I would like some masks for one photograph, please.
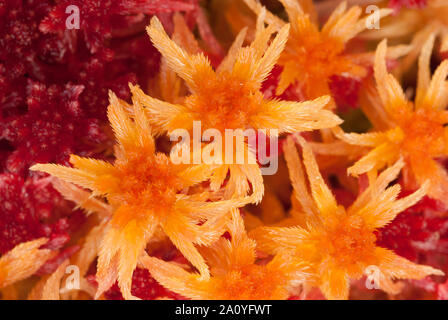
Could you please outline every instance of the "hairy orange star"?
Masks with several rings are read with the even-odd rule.
[[[448,104],[448,84],[445,80],[448,73],[448,61],[444,61],[436,70],[431,80],[430,71],[430,59],[434,41],[434,33],[427,41],[423,48],[419,59],[418,80],[415,102],[408,101],[399,83],[392,75],[387,72],[385,54],[387,46],[386,41],[381,42],[377,49],[375,63],[375,71],[376,87],[381,101],[381,105],[374,106],[378,114],[382,114],[387,130],[378,132],[359,134],[352,133],[344,134],[339,130],[335,130],[340,138],[351,144],[365,146],[373,149],[347,170],[350,174],[358,175],[373,170],[378,170],[402,157],[406,164],[404,171],[405,184],[410,188],[414,188],[429,180],[428,196],[448,203],[448,174],[435,159],[448,156],[448,130],[445,126],[448,122],[448,113],[445,109]]]
[[[302,217],[297,216],[297,221],[302,224],[292,227],[260,227],[249,233],[257,242],[258,248],[269,253],[290,252],[291,256],[310,265],[310,275],[306,287],[317,286],[328,299],[348,299],[350,279],[358,279],[372,267],[380,272],[379,287],[389,293],[398,293],[399,287],[392,279],[421,279],[429,275],[443,275],[443,272],[428,266],[417,265],[395,254],[389,250],[376,246],[375,230],[384,226],[394,219],[396,215],[417,202],[426,194],[426,185],[411,195],[397,200],[401,188],[398,184],[388,188],[389,183],[395,179],[403,165],[403,161],[398,161],[395,165],[381,173],[378,178],[372,178],[369,186],[347,210],[337,203],[332,193],[323,180],[310,147],[302,137],[298,138],[303,150],[303,160],[308,178],[310,192],[307,183],[293,139],[289,136],[285,146],[285,154],[296,198],[302,208]]]
[[[285,299],[289,297],[288,288],[298,281],[302,281],[306,277],[305,264],[293,260],[286,254],[278,254],[271,261],[264,265],[256,264],[255,242],[247,237],[242,219],[238,210],[232,210],[232,220],[229,224],[228,230],[232,240],[221,238],[211,246],[201,250],[210,266],[212,277],[207,281],[201,281],[198,274],[191,273],[174,264],[151,257],[143,257],[141,261],[155,279],[168,289],[191,299],[223,300],[246,300]]]
[[[345,44],[366,28],[368,17],[361,19],[362,9],[358,6],[354,6],[347,10],[346,2],[342,2],[333,12],[320,31],[312,2],[305,2],[307,11],[303,10],[299,2],[295,0],[280,0],[287,12],[291,29],[290,35],[284,51],[278,60],[278,64],[283,67],[276,93],[278,95],[282,94],[289,86],[297,82],[302,88],[305,95],[308,99],[313,99],[322,95],[330,95],[329,81],[332,76],[340,75],[363,79],[367,74],[367,70],[372,54],[368,53],[352,54],[345,52]],[[278,29],[286,23],[270,13],[266,20]],[[263,7],[255,0],[245,0],[246,4],[258,14]],[[398,47],[396,51],[391,54],[400,56],[404,51],[405,47]],[[381,9],[380,17],[388,14],[393,10]],[[328,107],[335,107],[333,99]]]
[[[209,179],[211,166],[203,165],[174,165],[165,154],[155,152],[155,144],[149,124],[142,106],[136,102],[133,107],[133,121],[125,110],[125,106],[111,93],[108,117],[118,143],[115,148],[115,159],[114,163],[72,155],[70,159],[73,168],[52,164],[36,164],[30,169],[46,172],[61,179],[92,191],[91,195],[105,197],[113,212],[102,237],[100,246],[97,271],[98,290],[96,296],[97,298],[117,280],[125,298],[133,298],[130,291],[132,275],[138,259],[157,228],[161,227],[172,242],[199,271],[205,280],[209,277],[208,268],[194,244],[207,245],[215,241],[224,231],[229,210],[246,203],[241,199],[223,201],[207,202],[207,192],[200,194],[187,194],[188,188]],[[97,208],[107,213],[107,208],[94,203],[86,203],[83,199],[85,208],[92,209]],[[76,200],[76,195],[72,193],[71,197]]]
[[[274,31],[271,27],[265,27],[264,22],[265,13],[261,13],[258,18],[255,39],[249,47],[243,47],[246,29],[242,30],[229,50],[228,54],[217,69],[214,71],[207,58],[201,53],[189,54],[168,37],[158,19],[154,16],[147,30],[155,46],[166,60],[169,67],[185,81],[191,92],[182,103],[174,104],[158,100],[146,95],[137,87],[132,87],[133,99],[143,104],[151,122],[158,131],[171,133],[177,129],[184,129],[192,133],[194,120],[200,122],[202,130],[212,129],[224,136],[226,129],[240,130],[253,129],[264,129],[268,134],[274,134],[273,130],[278,130],[278,134],[285,132],[305,131],[332,127],[342,122],[337,116],[330,112],[322,109],[328,103],[329,97],[321,97],[312,101],[298,102],[266,100],[260,90],[262,82],[268,76],[282,51],[288,36],[289,24],[282,27],[269,46],[268,44]],[[229,188],[234,189],[237,196],[247,193],[249,186],[247,179],[251,184],[257,201],[261,200],[263,192],[263,183],[259,166],[246,161],[243,165],[225,164],[216,171],[211,186],[220,187],[230,170]]]

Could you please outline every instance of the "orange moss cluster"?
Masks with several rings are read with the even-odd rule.
[[[375,77],[378,94],[381,102],[384,126],[390,130],[371,133],[359,134],[337,134],[348,143],[361,145],[374,148],[347,170],[352,174],[361,174],[373,170],[378,170],[402,157],[407,165],[404,172],[407,186],[415,186],[421,185],[426,181],[430,181],[428,195],[446,203],[447,199],[448,176],[436,159],[447,155],[448,132],[445,126],[448,122],[447,113],[444,109],[448,104],[448,88],[445,80],[448,74],[448,61],[444,61],[436,70],[432,78],[430,76],[430,59],[434,41],[434,34],[427,41],[422,50],[419,61],[418,81],[416,90],[415,103],[409,102],[399,83],[392,75],[387,72],[385,59],[386,45],[385,40],[378,46],[375,65]],[[376,104],[373,108],[379,108]]]
[[[398,286],[391,279],[419,279],[430,274],[443,275],[443,272],[430,267],[417,265],[400,257],[388,250],[376,246],[375,230],[382,227],[394,219],[397,214],[419,201],[425,193],[426,185],[414,193],[402,199],[396,199],[400,191],[400,185],[385,188],[395,178],[402,167],[404,162],[399,161],[376,177],[372,177],[369,187],[347,208],[337,204],[336,200],[324,182],[310,148],[303,138],[298,138],[303,150],[303,160],[309,180],[310,193],[308,190],[299,158],[291,137],[285,146],[285,155],[291,177],[295,182],[293,186],[297,200],[303,209],[295,213],[296,227],[261,227],[251,232],[261,249],[272,254],[290,251],[294,259],[310,264],[310,279],[305,282],[305,286],[318,286],[328,299],[347,299],[349,294],[349,280],[361,277],[370,266],[375,266],[381,274],[378,285],[385,291],[393,294],[399,291]]]
[[[247,21],[217,63],[211,64],[203,41],[196,38],[181,14],[174,14],[172,32],[168,32],[157,16],[153,16],[147,29],[150,40],[161,55],[160,74],[145,88],[130,84],[133,101],[122,101],[110,90],[107,116],[116,144],[108,149],[109,158],[95,159],[71,154],[69,166],[39,163],[31,167],[31,171],[49,174],[55,189],[86,212],[89,220],[78,239],[79,251],[59,261],[52,270],[40,278],[26,295],[30,299],[102,299],[116,282],[124,299],[139,299],[132,290],[133,273],[139,268],[147,269],[153,279],[168,290],[188,299],[270,299],[307,298],[317,289],[326,299],[349,299],[351,289],[368,291],[362,279],[375,269],[377,273],[376,284],[389,298],[397,297],[404,288],[413,288],[408,280],[438,282],[448,268],[428,258],[428,265],[409,260],[378,244],[378,233],[426,197],[438,202],[437,210],[422,209],[425,216],[444,217],[448,203],[448,175],[443,164],[448,155],[448,81],[448,61],[442,61],[431,76],[430,63],[437,33],[445,36],[446,27],[435,23],[429,37],[422,46],[406,42],[388,48],[386,39],[376,42],[374,30],[367,30],[370,16],[363,16],[364,8],[340,2],[328,17],[323,14],[332,4],[319,2],[318,7],[310,0],[279,0],[288,22],[268,10],[258,0],[228,0],[220,2],[223,8],[247,7],[236,15],[233,27]],[[263,176],[257,157],[257,147],[250,144],[247,137],[243,137],[245,163],[174,163],[169,155],[174,151],[187,150],[190,159],[205,152],[224,159],[214,140],[167,141],[170,135],[180,130],[194,136],[194,122],[201,123],[200,138],[207,129],[225,137],[226,130],[261,130],[270,138],[280,138],[278,171],[273,176]],[[48,245],[49,239],[42,238],[21,244],[0,258],[0,287],[5,297],[57,255]],[[345,121],[348,117],[340,112],[329,86],[333,75],[360,80],[358,119]],[[275,65],[281,69],[276,94],[279,98],[290,87],[301,89],[305,102],[268,98],[262,84],[270,80]],[[78,266],[81,278],[79,291],[64,291],[65,270],[70,265]],[[419,53],[416,85],[405,90],[401,81],[412,67],[415,50]],[[168,246],[184,260],[172,261],[156,252]],[[376,35],[391,29],[390,22],[401,19],[399,15],[387,19]],[[363,133],[349,132],[359,121],[369,122]],[[381,19],[393,11],[384,7],[376,13]],[[423,11],[444,4],[434,0]],[[374,54],[367,51],[368,46],[377,48]]]

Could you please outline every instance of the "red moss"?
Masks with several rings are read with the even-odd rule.
[[[133,275],[131,293],[135,296],[141,299],[146,300],[153,300],[159,298],[165,298],[178,300],[183,299],[181,296],[166,289],[164,287],[157,283],[155,279],[151,277],[147,269],[138,268],[134,271]],[[109,300],[123,300],[123,297],[121,293],[117,283],[115,283],[105,294],[105,298]]]
[[[195,5],[179,0],[136,0],[126,1],[122,0],[118,1],[106,0],[101,1],[93,0],[62,0],[54,7],[46,18],[41,23],[39,27],[43,33],[56,32],[62,32],[66,31],[66,22],[68,15],[66,12],[66,8],[73,5],[79,7],[80,21],[80,29],[83,33],[88,47],[93,54],[101,49],[105,40],[111,38],[113,34],[113,29],[128,28],[137,22],[141,22],[145,18],[145,14],[152,14],[164,12],[181,11],[188,11],[194,9]]]
[[[437,299],[442,300],[448,300],[448,279],[446,282],[442,284],[438,284],[436,288],[437,298]]]
[[[84,213],[77,211],[71,213],[72,209],[51,186],[45,179],[31,178],[26,180],[16,174],[8,173],[4,173],[0,175],[0,253],[2,254],[8,251],[18,244],[27,241],[42,237],[47,237],[51,240],[47,245],[50,249],[58,249],[64,246],[70,237],[70,233],[77,230],[84,220]]]
[[[356,108],[358,105],[358,95],[361,84],[361,80],[356,78],[337,75],[335,75],[330,78],[329,86],[331,91],[339,110],[343,112],[347,111],[351,108]]]
[[[390,0],[389,3],[389,7],[393,8],[397,13],[401,8],[405,7],[406,8],[416,9],[423,8],[427,5],[427,0]]]
[[[29,80],[27,87],[27,113],[6,117],[1,136],[13,146],[14,150],[7,159],[6,166],[9,171],[23,173],[32,163],[54,161],[60,163],[65,162],[71,153],[80,152],[88,150],[90,145],[104,141],[106,137],[101,131],[98,120],[85,117],[79,103],[79,98],[84,86],[67,84],[63,87],[54,85],[48,87],[43,84]]]
[[[425,197],[416,205],[397,216],[390,224],[378,231],[377,236],[377,245],[393,250],[398,254],[416,262],[426,254],[432,254],[445,251],[446,244],[446,239],[448,236],[448,218],[433,216],[427,212],[436,209],[436,203],[432,199]]]

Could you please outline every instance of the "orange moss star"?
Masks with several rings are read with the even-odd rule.
[[[404,169],[404,183],[409,189],[418,187],[428,180],[430,183],[428,191],[428,196],[448,203],[448,175],[445,170],[435,159],[448,156],[448,130],[445,126],[448,122],[448,113],[445,109],[448,104],[448,84],[445,79],[448,73],[448,61],[444,61],[437,69],[431,80],[430,71],[430,59],[434,41],[434,34],[425,43],[419,59],[418,81],[415,102],[409,102],[399,83],[392,75],[387,72],[385,54],[387,45],[385,41],[381,42],[377,50],[375,62],[375,72],[376,86],[382,105],[374,106],[381,119],[385,119],[385,126],[388,130],[378,132],[359,134],[352,133],[344,134],[339,130],[335,130],[340,138],[351,144],[374,148],[347,170],[350,174],[358,175],[373,170],[378,170],[396,161],[402,156],[406,165]]]
[[[389,183],[395,179],[403,165],[403,161],[398,161],[395,165],[383,172],[377,179],[373,178],[370,185],[348,209],[338,205],[331,191],[324,182],[310,147],[302,137],[298,138],[303,150],[303,160],[306,170],[311,191],[308,190],[299,157],[292,138],[288,137],[285,147],[285,154],[296,198],[302,207],[302,219],[297,218],[299,225],[292,227],[261,227],[249,233],[257,242],[258,248],[269,253],[290,252],[291,256],[310,265],[310,277],[305,288],[317,286],[328,299],[348,299],[350,279],[359,279],[369,268],[375,268],[380,271],[379,287],[389,293],[398,293],[399,287],[392,279],[421,279],[429,275],[443,275],[443,272],[428,266],[417,265],[395,254],[389,250],[376,246],[375,230],[384,226],[394,219],[396,215],[417,202],[425,195],[426,185],[411,195],[397,200],[401,188],[398,184],[388,188]]]
[[[265,28],[264,21],[265,14],[261,13],[258,19],[255,39],[249,47],[243,47],[246,29],[240,32],[225,58],[215,72],[204,54],[189,54],[168,37],[157,17],[152,18],[151,23],[147,30],[156,48],[160,51],[170,67],[185,81],[191,92],[181,104],[173,104],[158,100],[146,95],[138,87],[132,87],[133,99],[143,104],[151,122],[158,131],[171,133],[179,128],[192,133],[194,120],[200,122],[202,131],[209,129],[216,130],[224,137],[225,130],[265,129],[268,134],[287,132],[304,131],[332,127],[342,122],[337,116],[330,112],[322,109],[328,103],[329,97],[321,97],[313,101],[298,102],[266,100],[260,90],[261,84],[271,71],[284,47],[289,31],[289,25],[283,26],[268,47],[268,43],[274,31],[271,27]],[[255,195],[255,201],[260,201],[263,193],[263,183],[259,166],[246,160],[244,164],[226,164],[217,169],[212,179],[212,188],[220,187],[226,178],[229,170],[231,174],[227,186],[236,190],[233,195],[240,196],[248,192],[249,185],[246,181],[250,182]]]
[[[190,187],[209,178],[210,174],[210,166],[200,165],[196,166],[174,165],[165,154],[155,152],[155,143],[146,117],[142,107],[137,102],[134,106],[134,122],[129,116],[116,96],[111,94],[110,105],[108,109],[108,117],[118,142],[115,149],[116,159],[113,163],[71,155],[70,161],[74,168],[51,164],[35,164],[31,169],[45,172],[92,191],[92,196],[104,196],[113,210],[112,217],[106,227],[104,236],[101,240],[97,271],[97,279],[99,286],[96,296],[97,298],[117,280],[125,298],[134,298],[131,294],[131,279],[139,257],[143,252],[147,243],[157,228],[161,227],[168,237],[182,253],[200,272],[204,279],[208,279],[209,275],[208,267],[193,244],[207,245],[217,240],[224,230],[226,224],[228,211],[232,208],[244,205],[243,200],[239,199],[225,201],[207,202],[207,197],[202,194],[190,195],[184,192]],[[93,203],[89,208],[99,207],[101,211],[105,209]]]
[[[276,93],[278,95],[282,94],[289,86],[297,82],[301,87],[306,98],[313,99],[322,95],[332,94],[329,87],[330,77],[340,75],[363,79],[367,74],[367,69],[372,53],[352,54],[345,52],[345,44],[366,28],[368,18],[360,19],[363,10],[359,6],[354,6],[347,10],[346,2],[341,3],[334,11],[320,31],[312,2],[307,2],[308,13],[304,11],[297,0],[280,0],[287,12],[291,26],[291,32],[285,49],[279,59],[278,64],[283,67]],[[285,24],[282,20],[269,13],[266,20],[278,29]],[[261,4],[255,0],[245,0],[248,6],[258,14],[262,8]],[[393,10],[381,9],[380,16],[388,15]],[[403,47],[399,48],[393,55],[400,55]],[[332,100],[330,107],[334,107],[334,101]]]
[[[212,277],[207,281],[201,281],[198,274],[193,274],[172,263],[165,262],[157,258],[147,257],[142,257],[142,263],[156,280],[168,289],[191,299],[204,299],[209,300],[213,299],[236,300],[285,299],[289,297],[288,288],[296,282],[305,280],[307,274],[305,265],[290,258],[288,254],[278,254],[271,261],[264,265],[256,264],[255,242],[247,237],[242,219],[238,210],[232,210],[232,220],[229,224],[230,241],[222,238],[208,248],[203,248],[201,251],[210,265]]]

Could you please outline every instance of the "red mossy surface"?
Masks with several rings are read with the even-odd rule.
[[[434,200],[425,196],[419,203],[400,214],[387,226],[378,231],[377,236],[377,242],[379,246],[394,250],[394,252],[413,261],[425,260],[427,255],[438,253],[447,253],[448,229],[448,218],[433,213],[438,210],[443,210],[443,207]]]
[[[58,249],[64,246],[68,242],[70,233],[77,230],[84,221],[84,214],[79,210],[72,212],[72,206],[62,199],[58,192],[52,188],[48,180],[35,177],[25,179],[16,174],[10,173],[4,173],[0,175],[0,253],[2,254],[8,251],[18,244],[27,241],[41,237],[47,237],[50,239],[46,246],[52,249]]]
[[[62,0],[56,5],[40,24],[40,30],[44,33],[66,32],[67,8],[71,6],[75,6],[79,9],[80,21],[79,26],[83,34],[88,47],[92,53],[96,52],[102,49],[105,40],[111,38],[114,31],[119,33],[120,29],[127,29],[132,28],[135,24],[144,20],[145,14],[149,15],[157,13],[163,13],[177,11],[189,11],[194,9],[195,5],[186,1],[178,0],[122,0],[118,1],[108,0],[101,1],[95,0]],[[70,14],[75,11],[68,10]]]
[[[396,12],[400,10],[402,8],[409,8],[416,9],[425,7],[427,4],[427,0],[390,0],[389,2],[389,6],[395,10]]]
[[[43,163],[50,162],[65,163],[71,153],[86,152],[93,149],[96,144],[104,142],[106,135],[101,131],[99,119],[86,117],[80,106],[79,97],[85,87],[81,85],[68,84],[62,87],[58,85],[52,85],[48,87],[44,84],[29,80],[25,91],[27,95],[26,101],[27,109],[25,113],[6,117],[2,127],[1,135],[14,149],[6,160],[6,169],[11,172],[24,173],[32,163]]]
[[[136,268],[133,275],[131,293],[135,296],[139,298],[144,300],[165,299],[183,299],[181,296],[166,289],[158,283],[152,278],[147,269]],[[117,283],[115,283],[105,294],[105,298],[109,300],[123,300],[123,297],[121,293]]]
[[[357,108],[358,104],[358,95],[361,85],[361,80],[356,78],[336,75],[330,78],[329,86],[331,90],[333,96],[336,102],[339,111],[343,112],[347,111],[351,108]]]

